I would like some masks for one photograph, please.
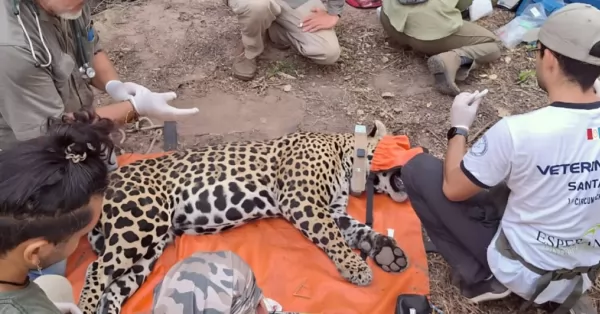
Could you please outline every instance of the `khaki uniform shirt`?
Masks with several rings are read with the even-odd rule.
[[[88,81],[80,75],[76,55],[75,33],[71,28],[70,22],[51,16],[39,7],[39,21],[45,43],[53,58],[50,67],[36,67],[36,63],[32,56],[29,43],[13,9],[13,0],[4,0],[0,5],[0,149],[5,149],[12,143],[36,137],[43,132],[42,127],[50,116],[58,117],[64,112],[71,112],[93,104],[93,93]],[[20,8],[21,19],[32,43],[33,51],[41,64],[48,63],[48,56],[40,37],[31,1],[21,1]],[[94,36],[92,41],[82,38],[88,62],[92,59],[93,55],[100,50],[98,34],[93,30]],[[76,21],[86,33],[91,22],[91,12],[86,4],[83,16]]]
[[[461,12],[456,6],[462,7],[464,0],[450,0],[429,0],[423,4],[403,5],[396,0],[383,0],[382,9],[389,19],[392,26],[399,32],[416,39],[426,41],[437,40],[448,36],[456,32],[462,26],[463,22]]]

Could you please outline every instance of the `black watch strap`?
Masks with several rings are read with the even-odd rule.
[[[457,135],[459,135],[463,136],[466,140],[468,137],[468,129],[460,127],[453,127],[451,128],[450,128],[447,134],[447,139],[449,140],[453,138]]]

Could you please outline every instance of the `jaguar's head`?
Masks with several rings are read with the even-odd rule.
[[[396,167],[389,171],[382,172],[377,174],[374,179],[374,187],[376,193],[387,194],[396,202],[405,202],[408,198],[404,184],[401,178],[401,167]],[[385,135],[391,135],[387,130],[386,126],[380,120],[375,120],[374,125],[368,135],[368,150],[367,155],[369,162],[373,159],[374,153],[378,143]]]

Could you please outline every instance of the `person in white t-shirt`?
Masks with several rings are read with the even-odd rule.
[[[463,295],[475,303],[507,297],[512,292],[529,301],[524,306],[549,302],[559,304],[555,313],[597,313],[588,297],[582,294],[592,286],[600,261],[600,97],[595,94],[594,84],[600,75],[600,10],[586,4],[577,3],[567,5],[550,16],[541,28],[528,34],[527,41],[537,41],[536,69],[538,84],[548,95],[550,105],[528,113],[503,118],[489,129],[465,154],[468,134],[481,100],[476,93],[461,93],[455,98],[451,111],[452,127],[448,133],[448,148],[443,162],[428,154],[420,154],[409,161],[402,169],[402,178],[413,206],[433,244],[453,269],[453,282],[459,286]]]

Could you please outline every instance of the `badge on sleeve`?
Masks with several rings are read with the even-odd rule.
[[[471,148],[469,151],[470,154],[476,157],[479,157],[485,155],[488,149],[488,141],[486,135],[484,134]]]

